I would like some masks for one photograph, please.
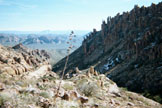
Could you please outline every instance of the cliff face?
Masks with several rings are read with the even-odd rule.
[[[106,23],[104,20],[101,26],[101,31],[96,31],[94,28],[93,32],[88,35],[84,40],[81,47],[79,48],[70,55],[70,57],[67,68],[67,72],[73,73],[73,67],[79,67],[79,69],[87,69],[90,65],[94,65],[97,70],[101,73],[105,74],[114,81],[120,86],[124,86],[129,88],[131,90],[138,92],[148,92],[154,95],[161,95],[162,87],[162,45],[162,3],[156,4],[158,5],[153,4],[149,7],[140,7],[136,6],[129,12],[125,12],[121,15],[117,14],[114,18],[108,17]],[[66,59],[63,59],[59,62],[53,66],[53,71],[60,73],[62,69]]]
[[[35,69],[35,68],[40,66],[44,64],[48,64],[49,55],[43,50],[39,51],[40,50],[31,50],[25,47],[21,44],[19,44],[13,47],[6,47],[0,46],[0,73],[6,73],[12,75],[19,75],[25,72],[27,72]]]

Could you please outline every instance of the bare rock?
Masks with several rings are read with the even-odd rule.
[[[88,102],[88,98],[82,96],[80,97],[79,98],[80,102],[83,104],[87,103]]]
[[[63,96],[61,98],[65,100],[69,101],[70,97],[70,95],[69,94],[65,92]]]

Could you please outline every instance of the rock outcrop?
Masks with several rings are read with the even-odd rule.
[[[138,7],[137,5],[129,12],[123,12],[122,14],[118,14],[112,18],[108,16],[107,21],[103,21],[100,31],[93,30],[93,32],[89,33],[82,43],[82,46],[75,51],[70,55],[68,64],[67,68],[67,72],[73,73],[73,68],[77,67],[80,69],[85,69],[92,65],[94,65],[99,72],[104,74],[108,77],[114,81],[120,86],[128,87],[128,89],[133,91],[145,93],[146,92],[154,96],[162,96],[161,92],[162,90],[162,66],[161,68],[162,62],[162,35],[161,37],[162,31],[162,1],[158,4],[153,4],[149,7]],[[62,59],[62,60],[52,67],[54,71],[60,74],[66,59]],[[162,102],[162,99],[159,101]]]
[[[35,69],[35,68],[40,66],[44,64],[48,64],[49,56],[44,50],[31,50],[22,45],[23,44],[19,44],[13,47],[2,47],[4,46],[0,45],[0,73],[6,73],[12,75],[19,75],[25,72],[27,72]]]

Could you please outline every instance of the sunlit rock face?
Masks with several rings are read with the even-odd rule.
[[[162,89],[162,85],[161,81],[162,77],[162,66],[161,68],[162,62],[162,35],[161,37],[162,31],[162,4],[161,2],[158,4],[153,4],[149,7],[140,7],[136,6],[129,12],[125,12],[121,14],[117,14],[114,18],[108,16],[107,21],[103,21],[100,32],[95,30],[88,35],[82,42],[82,46],[72,53],[69,60],[67,68],[67,72],[74,73],[74,68],[77,67],[80,69],[85,69],[92,65],[94,65],[99,72],[104,74],[108,77],[114,81],[120,86],[128,87],[131,90],[138,92],[146,92],[155,96],[161,94]],[[61,73],[65,59],[63,59],[59,62],[53,66],[53,70],[58,73]]]
[[[19,44],[13,47],[6,47],[0,46],[0,71],[1,73],[5,73],[5,72],[12,75],[19,75],[25,72],[27,72],[35,69],[35,68],[40,66],[44,64],[48,64],[49,56],[44,50],[31,50],[25,47],[21,44]]]

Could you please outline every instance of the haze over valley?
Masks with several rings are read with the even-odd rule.
[[[43,49],[47,51],[51,57],[51,63],[53,64],[55,63],[64,57],[65,57],[67,50],[68,46],[67,45],[68,38],[70,31],[53,31],[45,30],[47,31],[36,32],[32,31],[34,32],[14,31],[0,31],[0,43],[5,46],[13,46],[18,44],[21,43],[27,47],[33,49]],[[74,41],[73,44],[74,46],[71,52],[76,49],[80,46],[86,34],[88,34],[89,31],[75,31],[76,35],[76,38],[72,41]]]

